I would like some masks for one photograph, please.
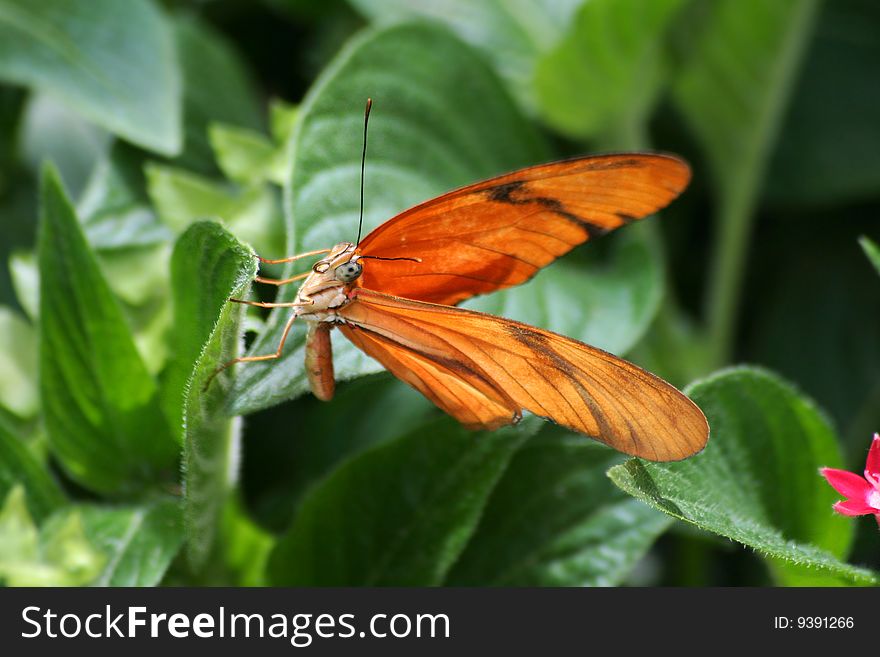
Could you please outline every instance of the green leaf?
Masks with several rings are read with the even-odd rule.
[[[436,408],[423,396],[409,386],[387,374],[376,374],[341,384],[331,403],[322,402],[311,395],[304,395],[288,403],[283,410],[286,416],[297,419],[296,435],[262,428],[259,415],[248,422],[251,435],[257,435],[260,439],[250,441],[243,474],[243,485],[248,492],[248,501],[262,524],[281,531],[289,526],[298,505],[308,489],[347,459],[377,444],[399,437],[425,421]]]
[[[263,253],[277,250],[282,242],[282,230],[280,213],[276,197],[268,187],[260,184],[238,189],[230,185],[219,183],[199,175],[177,168],[151,163],[145,167],[149,195],[161,220],[175,232],[181,232],[195,221],[208,218],[216,218],[224,220],[239,238],[252,244]]]
[[[17,485],[4,493],[4,502],[0,512],[0,548],[0,580],[4,585],[13,586],[17,585],[16,577],[23,571],[25,581],[21,584],[26,584],[38,570],[29,565],[39,560],[39,538],[38,529],[28,511],[23,487]]]
[[[880,275],[880,247],[869,238],[862,236],[859,240],[860,245],[873,266]]]
[[[5,498],[15,485],[21,485],[26,495],[28,508],[31,514],[39,523],[64,502],[64,496],[55,482],[44,467],[35,457],[24,443],[0,426],[0,498]]]
[[[270,103],[269,107],[270,113],[270,129],[273,141],[277,144],[287,146],[292,135],[299,109],[297,105],[288,103],[280,99],[273,99]]]
[[[838,495],[816,472],[820,466],[840,467],[841,457],[835,434],[820,411],[798,392],[772,374],[748,367],[725,371],[690,387],[686,392],[706,413],[712,432],[705,451],[687,460],[673,463],[651,463],[633,459],[611,469],[608,476],[623,490],[672,516],[754,548],[767,557],[784,561],[800,577],[831,575],[843,581],[870,583],[878,581],[872,572],[843,563],[853,536],[852,522],[832,512],[831,507]]]
[[[174,33],[184,84],[183,95],[185,142],[182,157],[177,160],[178,165],[206,172],[215,170],[207,131],[210,122],[220,122],[253,129],[261,126],[261,114],[257,93],[242,59],[225,37],[192,15],[178,15],[174,21]]]
[[[103,155],[111,138],[108,133],[88,121],[60,99],[48,93],[37,90],[30,94],[18,136],[20,156],[23,164],[37,177],[43,162],[50,160],[57,167],[73,199],[79,196],[95,164]]]
[[[82,516],[76,509],[71,513],[66,508],[48,520],[41,530],[40,543],[44,561],[54,565],[60,572],[60,580],[58,584],[72,586],[82,585],[93,582],[106,563],[108,558],[89,539],[84,529]]]
[[[136,345],[150,372],[158,372],[164,363],[168,313],[168,259],[171,251],[167,243],[174,233],[158,220],[147,201],[141,168],[143,156],[141,152],[121,142],[116,142],[106,156],[96,165],[78,205],[78,211],[88,243],[96,250],[102,273],[115,294],[124,302],[123,309],[129,324],[133,328]],[[36,264],[31,254],[15,253],[9,263],[19,301],[33,321],[37,316],[39,278]]]
[[[33,417],[38,412],[37,369],[37,331],[9,307],[0,306],[0,373],[0,405],[23,418]]]
[[[18,251],[11,255],[9,261],[9,268],[17,300],[31,321],[36,321],[39,315],[39,276],[38,265],[33,252]]]
[[[528,107],[534,104],[533,80],[536,63],[541,55],[551,49],[563,36],[572,16],[585,0],[570,0],[511,2],[503,0],[485,0],[478,2],[463,0],[436,0],[429,2],[414,0],[349,0],[362,14],[380,25],[416,19],[428,20],[442,24],[453,32],[461,39],[480,51],[507,84],[510,90]]]
[[[222,411],[229,385],[227,373],[218,375],[206,386],[217,368],[236,356],[242,306],[228,302],[228,298],[242,296],[256,273],[256,261],[252,252],[216,223],[200,222],[189,228],[178,240],[172,262],[172,274],[174,286],[175,364],[169,371],[165,387],[165,407],[170,417],[182,417],[184,422],[184,512],[190,561],[196,567],[201,566],[210,551],[223,502],[237,474],[239,422],[231,420]]]
[[[517,111],[497,79],[476,54],[441,29],[423,25],[404,25],[367,33],[352,41],[317,81],[299,110],[291,148],[292,174],[287,183],[288,253],[317,249],[355,238],[358,220],[360,163],[364,100],[370,95],[374,102],[370,123],[370,148],[367,161],[364,234],[407,207],[461,185],[547,158],[547,150],[536,131]],[[307,389],[303,365],[303,330],[293,332],[283,359],[267,365],[253,364],[239,371],[231,404],[233,413],[251,412],[299,395]],[[335,366],[338,381],[379,369],[345,340],[334,340]],[[274,312],[265,331],[250,350],[253,355],[275,351],[288,312]],[[280,293],[285,300],[296,292],[290,286]]]
[[[880,5],[872,0],[837,0],[822,3],[821,13],[816,23],[816,35],[804,62],[803,71],[791,101],[768,175],[766,196],[769,201],[808,208],[876,198],[880,182],[880,123],[876,120],[880,97],[880,85],[876,84],[876,72],[880,67],[880,42],[876,37],[877,26],[880,22]]]
[[[176,65],[173,39],[161,14],[150,1],[138,0],[122,3],[112,0],[99,0],[72,2],[65,0],[44,0],[38,3],[22,3],[15,0],[1,0],[0,5],[0,78],[52,93],[93,121],[124,138],[149,149],[168,155],[176,154],[181,148],[181,89]]]
[[[93,545],[108,557],[93,584],[100,586],[124,586],[137,587],[158,585],[171,562],[181,547],[183,540],[183,524],[179,503],[168,500],[144,506],[112,508],[97,506],[76,507],[75,512],[81,514],[85,534]]]
[[[219,224],[212,222],[198,222],[185,231],[176,242],[171,262],[173,298],[173,314],[172,331],[169,337],[173,356],[163,378],[163,404],[172,423],[181,433],[183,428],[183,411],[187,385],[205,346],[218,324],[218,319],[233,291],[241,291],[253,277],[255,270],[253,254]]]
[[[149,372],[154,375],[163,370],[168,354],[167,336],[171,319],[170,288],[168,267],[171,251],[171,244],[158,244],[147,246],[106,250],[97,253],[101,269],[113,292],[123,303],[123,311],[128,325],[132,327],[135,345]]]
[[[115,142],[104,158],[97,163],[77,206],[89,243],[97,250],[128,249],[134,247],[149,246],[166,242],[171,238],[172,232],[159,221],[149,204],[145,189],[146,184],[143,171],[143,157],[140,152],[122,142]]]
[[[41,431],[41,426],[39,422],[39,418],[27,419],[23,419],[0,406],[0,430],[15,438],[18,441],[22,441],[29,444],[31,440],[40,440],[30,446],[36,448],[35,454],[43,456],[44,443],[42,440],[44,436]]]
[[[79,512],[63,511],[49,519],[39,531],[28,513],[23,487],[15,487],[10,491],[0,512],[0,535],[3,539],[0,543],[0,579],[6,586],[83,586],[93,581],[105,563],[105,556],[91,544],[85,534]]]
[[[220,168],[229,179],[244,184],[253,184],[268,181],[283,185],[287,167],[284,144],[278,147],[268,137],[257,131],[214,122],[209,127],[209,138]]]
[[[314,488],[301,505],[292,527],[280,540],[269,561],[269,577],[271,584],[288,586],[439,585],[473,533],[491,491],[520,444],[541,425],[537,418],[529,418],[520,425],[491,432],[470,433],[450,418],[443,418],[389,443],[385,443],[350,460]]]
[[[656,314],[663,296],[664,276],[664,263],[654,226],[639,224],[628,227],[618,235],[609,237],[604,245],[591,245],[566,257],[523,285],[465,302],[463,306],[546,328],[617,354],[624,354],[642,337]]]
[[[646,4],[643,0],[591,0],[582,5],[559,43],[538,61],[535,72],[535,96],[542,116],[554,127],[570,137],[594,138],[608,132],[639,135],[665,78],[668,66],[662,47],[668,24],[683,4],[683,0],[655,0]],[[645,141],[639,136],[630,136],[627,141]]]
[[[142,493],[145,486],[154,485],[174,471],[178,449],[159,406],[157,387],[137,352],[119,306],[102,275],[54,169],[47,167],[43,175],[41,220],[39,241],[40,291],[40,390],[50,447],[70,476],[88,489],[106,493]]]
[[[547,426],[520,449],[492,493],[476,532],[452,570],[445,584],[457,586],[609,586],[621,583],[659,535],[672,523],[671,519],[622,493],[606,477],[607,468],[622,461],[622,455],[558,427]]]
[[[727,362],[734,334],[744,261],[752,220],[767,166],[806,43],[810,35],[818,4],[816,0],[721,0],[708,8],[712,12],[674,86],[674,100],[705,152],[719,198],[716,218],[718,234],[707,298],[713,362],[717,365]]]

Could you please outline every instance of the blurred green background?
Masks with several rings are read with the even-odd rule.
[[[169,1],[0,0],[0,359],[0,578],[8,584],[207,584],[722,585],[875,584],[880,555],[876,523],[832,516],[835,494],[815,473],[822,464],[861,472],[871,435],[880,428],[880,260],[870,249],[880,238],[880,5],[869,0],[533,0]],[[694,168],[692,185],[664,214],[570,254],[523,287],[474,301],[468,305],[570,335],[633,360],[689,392],[707,414],[713,433],[706,453],[679,465],[642,464],[539,421],[479,436],[466,432],[335,335],[338,398],[326,405],[306,394],[299,328],[282,362],[241,368],[205,392],[205,376],[243,345],[253,354],[273,351],[284,316],[234,310],[223,303],[232,293],[270,300],[275,289],[250,288],[254,251],[272,258],[355,238],[362,112],[366,96],[374,98],[366,181],[368,228],[448,189],[522,166],[590,152],[649,149],[678,153]]]

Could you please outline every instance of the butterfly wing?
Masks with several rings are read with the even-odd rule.
[[[603,351],[553,333],[508,320],[468,310],[403,299],[364,289],[357,289],[348,304],[336,311],[345,322],[340,328],[357,346],[387,366],[390,371],[425,394],[442,408],[472,427],[494,428],[514,421],[522,408],[601,441],[625,453],[657,461],[679,460],[702,450],[708,438],[708,425],[700,409],[674,387],[640,368]]]
[[[418,350],[408,348],[381,333],[344,324],[339,327],[345,336],[363,351],[378,361],[395,376],[418,390],[445,412],[451,415],[468,428],[477,429],[494,429],[513,423],[521,417],[520,409],[512,400],[481,372],[468,369],[451,359],[427,356]]]
[[[386,258],[421,258],[421,262],[376,260],[365,266],[361,286],[421,301],[453,305],[469,297],[524,283],[539,270],[583,242],[658,211],[680,194],[690,179],[690,169],[684,161],[668,155],[636,153],[585,157],[527,168],[455,190],[399,214],[374,230],[361,241],[358,251],[364,255]]]

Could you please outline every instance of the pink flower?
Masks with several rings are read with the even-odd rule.
[[[875,433],[868,455],[864,472],[864,478],[854,473],[842,470],[829,468],[820,468],[820,473],[836,491],[848,499],[836,502],[833,506],[834,510],[841,514],[849,516],[856,516],[868,514],[873,514],[880,525],[880,434]]]

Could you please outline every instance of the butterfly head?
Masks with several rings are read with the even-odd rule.
[[[318,274],[322,282],[329,286],[348,285],[359,278],[363,270],[363,265],[359,262],[360,256],[355,253],[356,246],[349,242],[343,242],[336,245],[327,256],[313,265],[312,269],[314,274]]]

